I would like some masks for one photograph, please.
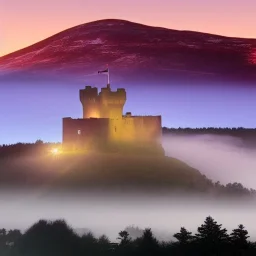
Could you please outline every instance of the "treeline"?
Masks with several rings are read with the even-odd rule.
[[[255,137],[256,139],[256,129],[250,128],[237,127],[235,128],[219,128],[213,127],[193,128],[173,128],[163,127],[162,132],[163,130],[163,134],[169,134],[167,133],[178,134],[182,134],[180,135],[189,134],[205,134],[226,135],[239,137],[243,138],[250,137]]]
[[[34,143],[19,143],[7,145],[7,144],[0,145],[0,157],[16,157],[30,155],[39,155],[48,153],[51,148],[62,145],[59,143],[46,143],[41,140],[38,140]]]
[[[136,255],[141,256],[145,255],[150,256],[181,255],[196,256],[207,255],[231,256],[240,255],[256,255],[256,243],[249,241],[250,237],[245,227],[241,224],[230,233],[210,216],[205,219],[204,223],[197,228],[197,232],[193,234],[184,227],[181,227],[180,231],[176,233],[171,237],[169,242],[162,242],[157,240],[150,228],[146,228],[143,232],[142,236],[132,239],[129,233],[125,229],[119,232],[116,243],[112,243],[107,236],[103,235],[97,238],[91,232],[80,236],[63,220],[51,221],[41,220],[32,226],[23,234],[18,230],[13,230],[7,231],[4,229],[0,230],[0,256],[7,256],[78,256],[83,255],[106,256],[104,255],[131,256]]]
[[[231,183],[225,184],[227,185],[222,185],[219,181],[215,183],[207,178],[205,179],[209,180],[209,187],[212,187],[212,192],[216,194],[214,195],[233,197],[247,196],[251,196],[255,197],[256,195],[256,190],[251,188],[252,189],[245,188],[242,184],[237,182]],[[210,193],[211,191],[209,188],[208,192]]]

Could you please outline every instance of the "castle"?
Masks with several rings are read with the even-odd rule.
[[[124,116],[123,110],[126,100],[126,91],[122,88],[112,91],[109,82],[105,88],[101,88],[101,92],[98,92],[98,88],[94,87],[88,86],[80,90],[80,99],[83,109],[83,118],[79,119],[73,119],[69,117],[63,118],[63,147],[70,150],[87,149],[98,149],[113,145],[126,145],[141,146],[155,148],[161,148],[161,137],[162,133],[161,116],[134,116],[128,111]]]

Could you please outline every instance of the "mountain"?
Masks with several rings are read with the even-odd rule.
[[[203,33],[188,31],[181,31],[157,27],[148,26],[123,20],[107,19],[83,24],[66,30],[28,47],[4,56],[0,58],[0,76],[16,73],[23,74],[30,74],[80,76],[93,76],[99,69],[104,68],[107,63],[111,69],[114,79],[142,79],[146,77],[146,80],[173,79],[205,79],[210,80],[219,79],[256,81],[256,39],[233,38]]]

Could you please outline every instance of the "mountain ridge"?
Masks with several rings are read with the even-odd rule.
[[[215,36],[223,38],[231,38],[236,39],[254,40],[252,41],[256,40],[256,38],[245,37],[229,36],[205,32],[192,30],[185,30],[175,29],[159,26],[155,26],[147,25],[142,23],[130,21],[131,20],[113,19],[99,19],[101,20],[92,21],[84,23],[79,25],[73,26],[61,31],[62,32],[58,32],[49,36],[44,39],[34,43],[28,46],[24,47],[21,48],[12,52],[0,56],[0,59],[8,56],[17,52],[24,50],[33,46],[37,44],[60,34],[64,32],[66,32],[72,29],[86,25],[87,25],[99,22],[106,22],[111,21],[122,22],[126,22],[134,24],[139,25],[146,27],[162,29],[167,30],[182,32],[189,33],[195,33],[202,34],[210,36]]]
[[[256,81],[256,39],[248,39],[224,36],[205,33],[156,27],[124,20],[112,19],[104,19],[75,26],[58,33],[32,45],[0,57],[0,70],[4,71],[27,72],[42,72],[51,73],[54,69],[54,73],[63,73],[73,75],[80,75],[85,73],[85,70],[90,73],[108,64],[122,77],[128,76],[132,77],[150,75],[156,80],[163,75],[175,79],[184,76],[184,72],[187,76],[191,75],[200,78],[211,75],[215,77],[226,78],[235,80],[239,78]]]

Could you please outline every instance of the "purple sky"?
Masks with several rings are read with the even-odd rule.
[[[148,87],[141,85],[131,85],[123,83],[117,85],[113,83],[112,88],[123,87],[127,88],[127,102],[123,112],[131,111],[134,115],[162,115],[163,126],[174,127],[251,127],[256,128],[255,122],[256,100],[255,102],[256,88],[231,87],[223,86],[210,86],[202,88],[175,85],[168,87]],[[14,143],[20,141],[34,141],[38,139],[42,139],[46,141],[61,141],[62,137],[62,117],[82,118],[82,107],[79,100],[79,89],[85,86],[83,82],[74,84],[40,83],[36,86],[21,82],[16,84],[8,84],[8,89],[2,89],[0,96],[0,111],[1,121],[0,132],[1,136],[0,140],[0,144],[7,143]],[[105,81],[102,77],[102,84],[95,84],[101,87],[104,85]],[[0,89],[4,85],[0,83]]]
[[[255,15],[256,1],[252,0],[237,1],[229,0],[222,0],[208,1],[198,0],[190,1],[150,0],[130,1],[104,0],[74,0],[70,1],[54,0],[35,1],[31,0],[0,0],[0,56],[29,45],[70,27],[98,19],[113,18],[120,18],[155,26],[161,26],[176,29],[201,31],[231,36],[248,37],[256,37],[256,20]],[[256,128],[255,121],[256,103],[255,99],[256,89],[252,88],[214,85],[210,86],[206,84],[203,88],[195,87],[186,87],[181,84],[171,84],[168,88],[159,84],[157,88],[144,85],[131,85],[123,83],[113,84],[114,88],[123,87],[127,89],[128,98],[125,111],[130,111],[134,114],[147,115],[162,115],[163,125],[170,127],[235,127],[239,126]],[[0,134],[0,144],[22,141],[33,141],[40,139],[47,141],[61,141],[62,123],[62,117],[68,116],[77,118],[82,116],[82,110],[77,91],[85,86],[86,81],[74,84],[56,83],[45,83],[20,81],[10,84],[0,81],[0,115],[1,119]],[[105,86],[105,81],[102,77],[102,83],[95,84],[99,87]]]

